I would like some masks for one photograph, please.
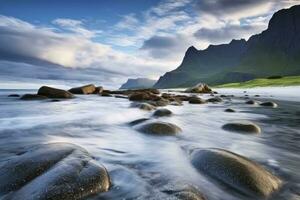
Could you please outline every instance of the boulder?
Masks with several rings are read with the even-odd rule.
[[[170,110],[166,109],[160,109],[156,110],[153,114],[153,116],[157,117],[170,116],[172,115],[172,112]]]
[[[103,91],[103,87],[101,86],[97,86],[99,87],[95,87],[95,92],[94,90],[93,94],[101,94]]]
[[[8,97],[20,97],[20,95],[18,94],[12,94],[8,95]]]
[[[235,112],[236,112],[234,109],[228,108],[223,111],[228,112],[232,112],[230,113]]]
[[[46,86],[41,86],[43,87],[40,87],[37,94],[40,95],[45,96],[49,98],[73,98],[74,96],[73,94],[67,91],[60,89],[50,87]]]
[[[163,122],[151,122],[153,123],[149,123],[141,125],[138,129],[139,131],[147,134],[160,135],[174,135],[181,132],[182,131],[180,127],[179,127],[174,124]]]
[[[24,100],[44,100],[48,98],[45,96],[34,94],[25,94],[19,99]]]
[[[249,100],[245,102],[246,104],[253,105],[257,105],[259,103],[257,101],[253,100]]]
[[[202,150],[197,150],[192,153],[192,163],[195,168],[204,174],[219,181],[224,184],[248,196],[254,197],[256,200],[258,196],[259,197],[267,198],[280,188],[282,182],[279,178],[273,175],[261,166],[258,164],[244,157],[226,150],[218,149],[206,149]]]
[[[158,101],[163,99],[163,98],[155,94],[147,92],[136,92],[134,93],[129,96],[129,100],[132,101]]]
[[[189,103],[192,104],[202,104],[206,103],[206,101],[198,97],[190,97],[189,99]]]
[[[276,108],[278,105],[276,103],[272,102],[264,102],[259,105],[269,107]]]
[[[198,84],[193,87],[186,89],[185,92],[192,93],[210,93],[213,91],[207,86],[209,85],[202,83],[200,83]]]
[[[259,126],[251,122],[239,122],[235,123],[229,123],[222,126],[223,129],[229,131],[243,133],[252,133],[257,134],[261,132],[261,130]]]
[[[86,85],[79,87],[72,88],[68,91],[74,94],[91,94],[95,93],[96,89],[95,85],[91,84],[87,85]]]
[[[108,191],[110,184],[110,179],[107,170],[100,164],[93,160],[87,151],[78,146],[66,143],[54,143],[50,144],[39,145],[16,153],[18,154],[3,163],[0,169],[0,194],[7,194],[4,199],[15,200],[49,199],[58,200],[62,199],[66,200],[79,199],[83,199],[90,195],[102,192]]]
[[[210,98],[206,101],[208,102],[215,103],[222,102],[222,99],[219,97],[212,97],[214,98]]]
[[[149,100],[150,98],[149,94],[147,93],[143,93],[137,92],[139,93],[133,93],[133,94],[129,96],[129,100],[132,101],[142,101]]]
[[[155,106],[152,105],[147,103],[142,103],[137,106],[142,110],[145,110],[150,111],[155,109]]]
[[[165,99],[160,99],[162,100],[154,101],[148,101],[146,102],[156,107],[162,107],[167,106],[170,102],[169,101]]]

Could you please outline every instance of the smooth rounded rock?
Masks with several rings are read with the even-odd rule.
[[[53,143],[40,145],[18,152],[16,156],[2,164],[0,171],[0,194],[7,194],[4,199],[15,200],[28,200],[37,199],[45,200],[47,199],[56,200],[65,199],[63,200],[82,199],[88,196],[94,194],[107,191],[110,186],[110,179],[107,170],[101,165],[94,160],[92,158],[87,151],[80,147],[72,144],[64,143]]]
[[[272,102],[264,102],[260,104],[262,106],[276,108],[278,105],[276,103]]]
[[[138,131],[148,134],[159,135],[174,135],[181,132],[182,131],[181,128],[174,124],[163,122],[151,122],[153,123],[148,123],[140,126],[138,129]]]
[[[170,116],[172,115],[172,111],[171,111],[167,109],[160,109],[156,110],[153,114],[153,116],[157,117]]]
[[[230,113],[236,112],[234,109],[228,108],[223,111],[228,112],[232,112]]]
[[[237,122],[235,123],[229,123],[222,126],[223,129],[229,131],[243,133],[247,133],[252,134],[250,133],[257,134],[261,132],[261,131],[260,127],[257,125],[251,122]]]
[[[249,100],[245,102],[246,104],[253,105],[257,105],[259,103],[257,101],[253,100]]]
[[[198,97],[190,97],[189,99],[189,103],[192,104],[202,104],[206,103],[206,101]]]
[[[40,95],[34,94],[25,94],[19,99],[24,100],[43,100],[48,99],[48,97]]]
[[[8,97],[20,97],[20,95],[18,94],[12,94],[8,95]]]
[[[244,157],[226,150],[218,149],[207,149],[203,150],[197,150],[192,153],[192,163],[196,169],[204,174],[221,182],[246,195],[254,197],[262,197],[266,198],[279,189],[282,183],[280,179],[272,174],[264,168],[258,164]]]
[[[209,98],[207,101],[207,102],[216,103],[224,101],[219,97],[212,97],[214,98]]]
[[[71,92],[73,94],[94,94],[96,92],[96,88],[95,85],[91,84],[86,85],[78,87],[72,88],[68,91]],[[103,89],[103,87],[101,90],[102,93]]]
[[[155,106],[152,105],[147,103],[141,103],[141,105],[140,103],[138,107],[142,110],[145,110],[150,111],[155,109]]]
[[[39,95],[45,96],[49,98],[73,98],[74,96],[73,94],[68,91],[67,91],[60,89],[50,87],[46,86],[41,86],[43,87],[40,87],[37,93]]]

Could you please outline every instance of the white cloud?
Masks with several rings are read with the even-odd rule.
[[[156,6],[148,9],[141,14],[133,13],[123,16],[121,20],[109,29],[103,30],[93,30],[86,28],[86,21],[60,18],[53,21],[51,25],[45,26],[38,26],[12,17],[0,16],[0,59],[14,60],[25,59],[27,63],[33,60],[41,60],[60,65],[70,70],[84,69],[91,69],[96,70],[99,77],[110,75],[114,82],[123,81],[128,77],[157,77],[165,72],[176,68],[180,63],[186,49],[192,45],[199,49],[205,48],[210,44],[216,44],[228,42],[232,39],[246,38],[253,34],[258,33],[266,28],[268,20],[275,11],[283,7],[288,7],[300,2],[296,0],[263,0],[245,1],[233,8],[228,4],[220,8],[218,3],[211,12],[206,8],[195,9],[194,5],[199,1],[203,3],[212,2],[207,0],[164,0]],[[215,2],[233,2],[233,0],[220,0]],[[132,48],[130,52],[122,49]],[[2,64],[1,68],[6,67]]]

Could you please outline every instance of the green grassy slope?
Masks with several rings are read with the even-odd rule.
[[[300,76],[289,76],[285,77],[277,79],[265,79],[267,78],[254,79],[249,81],[237,83],[230,83],[216,86],[214,87],[221,88],[250,88],[257,87],[276,86],[287,86],[300,85]]]

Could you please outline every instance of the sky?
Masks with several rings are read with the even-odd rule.
[[[300,4],[300,0],[100,0],[75,0],[71,1],[51,0],[0,0],[0,88],[30,88],[41,84],[71,86],[92,83],[110,88],[117,88],[129,78],[143,77],[157,79],[166,72],[177,68],[180,64],[187,48],[192,45],[199,49],[205,49],[211,44],[219,44],[228,43],[233,39],[248,39],[251,35],[259,33],[267,28],[269,19],[278,10]]]

